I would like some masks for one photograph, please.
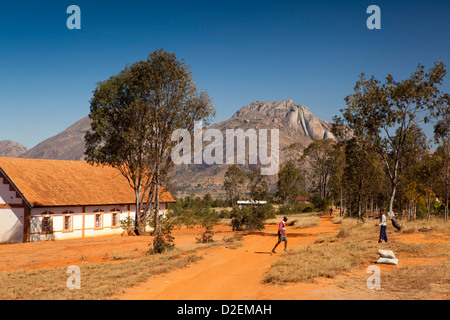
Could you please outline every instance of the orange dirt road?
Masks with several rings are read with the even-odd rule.
[[[272,263],[281,258],[284,247],[284,243],[279,244],[276,254],[270,253],[276,242],[276,225],[269,225],[261,232],[255,232],[245,233],[242,246],[236,249],[223,247],[204,250],[204,258],[186,268],[153,277],[139,286],[127,289],[124,294],[116,298],[124,300],[217,300],[262,300],[287,299],[291,300],[302,299],[324,299],[323,287],[331,288],[325,284],[297,284],[278,286],[263,283],[264,274],[270,269]],[[333,224],[331,215],[325,215],[320,218],[320,226],[302,229],[296,229],[287,226],[288,244],[288,249],[302,245],[307,245],[319,235],[337,233],[337,225]],[[336,298],[334,294],[329,298]]]

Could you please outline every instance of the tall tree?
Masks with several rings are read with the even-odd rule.
[[[331,173],[330,184],[332,195],[334,199],[339,199],[340,215],[344,215],[344,193],[345,189],[344,184],[344,171],[346,158],[345,155],[345,149],[346,141],[344,140],[335,144],[331,155],[334,159],[334,163],[333,168]]]
[[[428,216],[431,203],[431,189],[427,185],[429,178],[427,174],[428,168],[427,158],[429,147],[426,137],[422,130],[419,126],[413,125],[408,131],[405,140],[404,149],[404,155],[399,165],[399,188],[399,195],[403,195],[403,199],[408,203],[408,210],[410,219],[415,219],[416,217],[417,205],[424,203],[427,207]]]
[[[374,197],[378,190],[375,187],[380,185],[373,182],[377,180],[382,181],[380,178],[383,174],[378,165],[379,157],[368,145],[356,138],[352,138],[345,143],[345,164],[343,177],[345,189],[346,197],[348,201],[349,213],[353,215],[357,215],[359,218],[363,218],[363,213],[367,205],[367,201],[371,196]]]
[[[228,199],[231,205],[232,205],[242,196],[246,179],[245,175],[239,167],[238,165],[234,164],[229,167],[225,173],[224,186],[226,193]]]
[[[208,94],[197,90],[188,66],[183,62],[177,60],[175,54],[159,49],[150,54],[147,59],[133,64],[107,80],[99,83],[92,97],[89,117],[92,121],[92,132],[86,133],[86,158],[89,163],[115,167],[126,177],[135,192],[136,212],[135,221],[137,234],[143,234],[151,211],[154,212],[155,231],[159,233],[159,202],[160,188],[173,164],[170,158],[172,149],[178,141],[171,141],[171,134],[175,129],[182,128],[193,131],[195,121],[203,120],[207,122],[215,114]]]
[[[249,183],[250,195],[253,200],[265,200],[269,194],[269,190],[267,182],[261,174],[259,169],[254,169],[248,173]]]
[[[317,187],[317,192],[322,199],[329,198],[330,194],[330,186],[329,182],[333,172],[336,158],[333,152],[336,142],[332,139],[322,139],[320,140],[314,141],[303,151],[303,159],[311,169],[310,171],[313,181]]]
[[[291,204],[297,196],[299,196],[301,191],[302,191],[301,187],[304,179],[299,170],[295,166],[294,161],[289,161],[281,165],[278,175],[278,178],[276,196],[282,200],[285,205]]]
[[[395,81],[391,75],[386,76],[385,82],[381,83],[373,77],[367,80],[364,74],[362,74],[354,89],[355,93],[348,95],[345,99],[348,108],[342,109],[343,119],[336,117],[334,122],[341,126],[348,126],[354,135],[361,137],[373,146],[383,159],[391,184],[391,188],[388,212],[393,212],[394,201],[399,181],[399,165],[404,155],[404,147],[408,132],[411,126],[424,122],[435,116],[438,111],[448,107],[448,94],[443,93],[439,88],[446,74],[445,64],[438,62],[426,73],[423,66],[419,64],[415,72],[407,79],[400,81]]]
[[[439,143],[437,153],[440,157],[444,173],[443,175],[445,183],[445,191],[444,195],[445,199],[445,205],[444,218],[446,222],[448,222],[449,200],[450,178],[450,113],[450,108],[448,108],[448,105],[450,105],[450,95],[446,95],[447,103],[447,108],[442,112],[442,118],[436,124],[434,128],[435,137],[435,141]]]

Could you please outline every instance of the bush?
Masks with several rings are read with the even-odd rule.
[[[207,230],[211,229],[216,225],[217,225],[220,219],[219,215],[213,210],[208,210],[204,212],[203,213],[203,214],[198,217],[198,220],[202,227],[203,227]]]
[[[256,205],[248,206],[240,208],[238,206],[234,206],[231,212],[230,216],[232,219],[231,223],[232,225],[233,231],[252,230],[260,230],[265,229],[264,222],[267,218],[272,218],[276,217],[274,208],[269,204],[259,206],[261,205]]]
[[[199,224],[199,220],[197,215],[191,210],[190,209],[188,210],[184,210],[178,214],[178,215],[173,218],[173,222],[179,226],[184,225],[188,228],[192,228]]]
[[[230,212],[228,210],[224,209],[222,209],[221,211],[220,209],[219,216],[221,219],[225,219],[230,218]]]
[[[153,248],[149,250],[151,254],[162,253],[171,250],[175,248],[174,239],[174,238],[171,234],[173,228],[173,224],[167,222],[162,220],[161,223],[161,232],[157,233],[153,240]]]
[[[237,206],[233,206],[232,210],[230,214],[231,220],[232,230],[235,231],[242,231],[246,222],[246,217],[247,215],[246,210],[249,208],[241,208],[241,209]]]
[[[330,200],[328,199],[323,198],[317,195],[313,195],[311,198],[311,201],[317,211],[328,211],[328,210],[330,206]]]
[[[135,220],[130,217],[128,217],[125,219],[120,221],[120,223],[122,230],[123,230],[121,235],[129,235],[127,236],[134,235],[132,236],[136,235],[135,232]]]
[[[207,229],[202,233],[201,233],[199,238],[196,238],[197,242],[202,243],[209,243],[214,241],[213,238],[214,233],[212,229],[211,227],[211,229]]]
[[[206,210],[203,214],[203,215],[199,217],[200,224],[205,228],[205,231],[199,236],[201,237],[196,240],[201,243],[206,243],[213,242],[213,236],[214,232],[213,231],[213,227],[219,222],[220,218],[218,214],[213,210]]]

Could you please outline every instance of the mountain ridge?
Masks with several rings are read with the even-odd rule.
[[[287,100],[266,102],[256,101],[242,107],[237,111],[229,119],[215,123],[204,129],[219,129],[224,135],[227,129],[271,129],[279,129],[280,164],[285,160],[282,149],[296,142],[300,152],[313,141],[324,138],[334,138],[331,132],[332,124],[315,116],[308,107],[301,105],[296,105],[292,98]],[[43,141],[34,147],[19,155],[22,158],[73,160],[84,160],[84,137],[86,132],[90,130],[91,120],[86,116],[58,134]],[[208,165],[204,164],[177,165],[171,178],[171,182],[176,189],[181,191],[185,194],[207,192],[214,194],[223,192],[222,187],[225,172],[229,165],[223,164]],[[277,178],[268,176],[269,181],[275,182]],[[245,165],[253,170],[259,166]]]
[[[0,143],[0,157],[18,157],[29,149],[18,142],[10,140],[1,140]]]

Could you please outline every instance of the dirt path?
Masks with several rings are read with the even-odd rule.
[[[206,250],[203,259],[189,267],[154,277],[139,286],[128,289],[118,299],[135,300],[148,299],[155,300],[159,299],[164,300],[211,300],[215,299],[226,300],[252,299],[256,300],[265,299],[315,299],[316,292],[321,292],[319,299],[323,299],[323,288],[326,284],[298,284],[279,286],[269,285],[262,282],[265,273],[269,270],[272,263],[278,259],[283,251],[283,242],[277,249],[278,254],[271,254],[271,250],[276,242],[276,226],[270,225],[262,232],[255,232],[244,235],[243,246],[236,249],[232,249],[223,247]],[[320,225],[317,227],[301,229],[287,228],[288,240],[288,248],[310,244],[318,235],[337,232],[336,225],[331,222],[332,216],[325,215],[320,218]]]

